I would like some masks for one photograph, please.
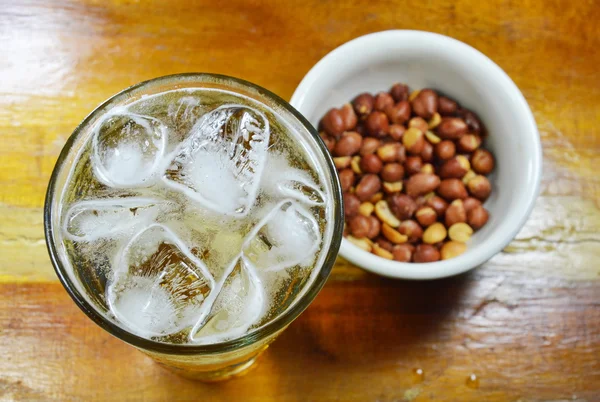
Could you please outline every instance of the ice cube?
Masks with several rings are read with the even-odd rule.
[[[111,311],[119,322],[138,335],[146,338],[164,336],[177,333],[186,328],[193,326],[201,315],[205,303],[215,285],[214,279],[202,261],[198,259],[175,233],[165,226],[158,224],[153,224],[132,238],[116,257],[113,276],[107,288],[107,301]]]
[[[321,240],[318,223],[310,212],[296,201],[287,199],[281,202],[254,227],[244,242],[242,250],[243,254],[258,270],[275,271],[299,265],[306,266],[313,262]]]
[[[115,239],[124,237],[136,232],[141,228],[149,226],[153,223],[160,212],[168,207],[166,202],[150,198],[134,197],[126,198],[101,199],[77,202],[70,207],[65,216],[63,231],[65,237],[73,241],[88,242],[103,238]]]
[[[193,96],[185,96],[170,104],[169,104],[167,113],[169,120],[170,118],[169,124],[175,128],[177,132],[188,132],[197,121],[201,114],[202,107],[198,98]]]
[[[190,340],[195,343],[202,344],[209,344],[236,338],[245,334],[249,328],[256,324],[265,311],[265,294],[263,286],[253,267],[245,258],[240,255],[229,268],[223,278],[215,289],[215,293],[211,296],[216,296],[212,307],[204,319],[198,322],[190,334]]]
[[[171,187],[180,191],[207,208],[231,216],[245,216],[255,202],[265,162],[269,140],[269,122],[261,112],[245,106],[235,105],[224,105],[202,116],[181,145],[165,176],[165,183]]]
[[[116,188],[142,187],[151,185],[158,176],[158,172],[165,166],[163,158],[167,141],[167,127],[155,118],[131,113],[120,107],[114,110],[95,126],[93,133],[92,146],[92,158],[95,175],[105,185]]]
[[[265,192],[275,198],[293,198],[304,203],[309,206],[322,205],[325,201],[323,192],[307,172],[291,167],[289,162],[284,155],[272,152],[268,154],[267,163],[268,168],[265,172],[263,180],[261,185]]]

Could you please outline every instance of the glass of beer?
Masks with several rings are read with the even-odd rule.
[[[211,74],[183,74],[153,79],[128,88],[101,104],[78,126],[62,150],[50,180],[45,205],[45,233],[51,259],[60,280],[74,301],[93,321],[113,335],[141,350],[164,366],[186,377],[209,381],[225,379],[245,372],[263,350],[311,303],[328,278],[339,248],[343,229],[342,195],[334,164],[314,127],[285,101],[265,89],[239,79]]]

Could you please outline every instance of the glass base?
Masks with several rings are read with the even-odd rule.
[[[206,372],[207,371],[195,371],[171,366],[158,362],[157,363],[168,370],[182,377],[198,381],[207,382],[217,382],[224,381],[238,377],[244,376],[254,368],[256,367],[256,361],[259,356],[256,356],[247,361],[240,363],[218,370]]]

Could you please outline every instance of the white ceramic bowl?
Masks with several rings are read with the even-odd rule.
[[[542,167],[542,154],[538,130],[530,109],[518,88],[503,70],[482,53],[459,41],[442,35],[421,31],[395,30],[370,34],[353,40],[335,49],[318,62],[308,73],[297,88],[290,101],[315,127],[324,113],[332,107],[338,107],[352,99],[361,92],[387,91],[395,81],[406,83],[412,88],[434,88],[457,100],[461,105],[476,112],[490,133],[484,144],[496,157],[496,167],[490,178],[493,188],[492,194],[484,205],[490,212],[489,222],[469,240],[467,252],[456,258],[432,263],[402,263],[383,259],[360,249],[344,239],[339,252],[343,257],[369,271],[389,277],[413,279],[430,279],[450,276],[467,271],[483,263],[502,250],[514,237],[524,224],[532,209],[539,190]]]

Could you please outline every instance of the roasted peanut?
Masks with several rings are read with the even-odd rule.
[[[410,219],[413,215],[417,209],[417,205],[414,199],[409,196],[405,194],[394,194],[388,198],[388,203],[392,213],[399,219],[403,220]]]
[[[381,141],[375,138],[369,137],[365,137],[367,138],[363,138],[362,145],[359,151],[360,156],[365,156],[365,155],[374,153],[381,145]]]
[[[422,89],[418,94],[413,100],[412,103],[413,112],[417,115],[426,119],[430,119],[437,110],[438,105],[438,96],[436,92],[430,89]]]
[[[351,160],[350,166],[353,172],[358,175],[361,175],[363,172],[361,168],[361,157],[357,155],[352,157]]]
[[[372,174],[365,174],[361,179],[356,188],[355,194],[359,199],[362,202],[369,200],[372,196],[380,190],[381,186],[381,181],[378,175]]]
[[[380,92],[375,96],[374,109],[380,111],[384,111],[387,107],[395,105],[394,104],[394,100],[390,94],[385,92]]]
[[[491,153],[484,149],[476,149],[471,158],[471,163],[474,171],[480,174],[487,175],[493,170],[494,166],[494,159]]]
[[[445,179],[450,178],[461,178],[469,171],[470,165],[468,159],[462,155],[458,155],[444,162],[441,166],[439,170],[439,174],[441,178]]]
[[[393,258],[393,254],[389,251],[381,247],[376,243],[372,246],[372,250],[373,254],[385,259],[392,260]]]
[[[381,192],[377,192],[369,199],[369,203],[370,202],[374,204],[375,204],[381,200],[383,199],[383,193]]]
[[[329,135],[340,136],[345,129],[345,126],[341,111],[335,108],[331,108],[324,116],[321,121],[321,126]]]
[[[434,209],[438,217],[444,216],[445,213],[448,206],[448,204],[445,200],[440,197],[436,195],[435,195],[426,200],[425,205],[426,205]]]
[[[459,139],[457,143],[459,151],[464,152],[470,153],[476,150],[481,144],[481,139],[478,135],[472,134],[466,134]]]
[[[373,96],[368,93],[364,93],[359,95],[354,99],[352,103],[355,111],[357,115],[364,118],[370,114],[373,110],[375,101]]]
[[[429,143],[433,145],[439,144],[441,141],[441,140],[436,134],[429,130],[428,129],[425,133],[425,136]]]
[[[408,100],[408,92],[409,94],[408,86],[404,84],[399,83],[395,83],[390,90],[390,93],[393,98],[396,102],[399,102]]]
[[[398,244],[393,246],[392,251],[394,261],[405,262],[410,262],[412,258],[412,255],[414,251],[414,246],[410,244]]]
[[[467,221],[474,230],[478,230],[486,224],[488,220],[489,216],[488,211],[481,205],[479,205],[474,207],[467,212]]]
[[[478,207],[482,205],[481,201],[473,197],[467,197],[467,198],[463,200],[463,203],[465,210],[467,213],[473,209],[473,208]]]
[[[424,243],[430,244],[434,244],[442,241],[446,238],[447,234],[446,227],[442,223],[436,222],[428,227],[423,233],[422,239]]]
[[[333,159],[335,167],[339,170],[345,169],[346,168],[350,166],[351,161],[351,157],[349,156],[345,156],[343,157],[334,157]]]
[[[435,170],[432,164],[428,163],[427,163],[422,166],[420,173],[433,174],[434,174]]]
[[[397,141],[401,141],[402,138],[406,130],[406,129],[403,125],[397,124],[391,124],[389,128],[389,135],[393,140]]]
[[[467,248],[466,244],[454,241],[449,241],[444,243],[440,249],[441,259],[445,260],[456,257],[464,253]]]
[[[410,128],[414,128],[418,129],[424,133],[429,129],[428,123],[422,118],[420,117],[414,117],[410,119],[408,126]]]
[[[453,117],[444,117],[441,123],[437,126],[436,131],[439,136],[443,139],[456,140],[460,139],[467,131],[468,127],[466,123],[461,119]]]
[[[353,216],[357,214],[361,203],[357,196],[355,194],[345,193],[344,192],[343,199],[345,216],[348,218]]]
[[[467,185],[470,180],[477,176],[477,174],[472,170],[468,170],[462,178],[461,180],[463,183],[463,184]]]
[[[426,263],[438,261],[440,260],[440,253],[437,248],[429,244],[419,244],[415,249],[413,256],[413,262],[420,263]]]
[[[324,132],[319,133],[319,134],[329,152],[332,152],[335,146],[336,142],[335,138],[328,134]]]
[[[394,245],[384,237],[382,236],[380,236],[375,239],[375,243],[376,243],[382,248],[386,250],[391,252],[393,249]]]
[[[428,127],[429,129],[433,129],[438,126],[441,122],[441,118],[440,114],[436,112],[437,113],[434,113],[430,120],[428,122]]]
[[[367,131],[369,135],[380,138],[386,136],[389,131],[389,123],[387,117],[384,112],[376,111],[372,111],[368,116],[365,125]]]
[[[456,102],[446,97],[440,96],[438,99],[438,110],[440,114],[446,116],[450,116],[455,114],[458,108],[458,106]]]
[[[421,157],[424,162],[431,162],[433,159],[433,149],[434,151],[433,145],[428,142],[429,141],[424,141],[423,149],[422,150],[420,154]]]
[[[362,136],[355,132],[345,132],[336,144],[333,151],[334,155],[339,156],[349,156],[353,155],[358,152],[361,147],[362,143]]]
[[[377,155],[373,154],[367,154],[362,157],[360,163],[360,167],[363,172],[370,173],[378,173],[382,170],[383,164],[381,160]]]
[[[404,168],[401,164],[397,163],[388,163],[383,166],[381,173],[381,177],[384,181],[389,182],[394,182],[402,180],[404,176]]]
[[[406,173],[409,175],[415,174],[420,172],[423,165],[422,160],[420,156],[410,156],[406,158],[404,165],[404,166]]]
[[[379,200],[375,205],[375,213],[378,218],[384,223],[394,228],[399,226],[400,222],[392,212],[388,203],[384,200]]]
[[[444,140],[435,145],[434,152],[437,157],[442,160],[447,160],[451,158],[455,155],[456,150],[455,145],[452,141],[448,140]]]
[[[414,154],[420,154],[424,147],[425,141],[423,132],[418,129],[412,127],[406,130],[402,138],[402,142],[407,152]]]
[[[466,222],[467,217],[463,202],[459,199],[452,202],[448,207],[445,213],[444,221],[447,227],[450,227],[456,223],[462,223]]]
[[[466,223],[462,222],[458,222],[448,227],[448,236],[452,241],[456,241],[466,243],[470,238],[473,233],[473,229]]]
[[[367,233],[367,237],[370,239],[373,239],[377,237],[380,233],[381,224],[378,218],[374,216],[370,216],[368,217],[369,221],[369,229]]]
[[[437,220],[437,215],[434,209],[429,206],[423,205],[416,210],[415,217],[416,219],[422,226],[427,227],[436,222]]]
[[[369,252],[372,250],[372,246],[370,242],[367,239],[363,238],[356,238],[350,235],[346,237],[348,241],[349,241],[356,246],[364,250],[365,251]]]
[[[436,175],[424,173],[418,173],[411,176],[408,180],[406,184],[406,191],[407,195],[413,198],[430,192],[435,190],[440,184],[440,178]]]
[[[402,221],[397,230],[402,234],[407,236],[410,243],[414,243],[420,240],[423,235],[423,230],[417,222],[413,220],[406,220]]]
[[[388,143],[383,145],[377,149],[376,153],[380,160],[385,163],[395,162],[398,158],[400,144],[394,143]]]
[[[358,122],[357,116],[351,104],[347,103],[340,108],[340,111],[344,125],[344,130],[347,131],[353,130],[356,126]]]
[[[408,99],[409,102],[413,102],[419,94],[420,92],[420,90],[415,90],[411,92],[410,93]]]
[[[394,124],[402,124],[406,122],[410,117],[411,109],[409,101],[401,101],[394,105],[387,106],[384,110],[390,122]]]
[[[381,226],[381,231],[385,238],[387,239],[391,242],[395,244],[400,244],[405,243],[409,240],[407,236],[400,233],[395,229],[386,223],[384,222]]]
[[[480,121],[476,114],[471,111],[467,109],[458,109],[456,113],[459,116],[466,122],[470,131],[478,134],[482,132],[483,126]]]
[[[369,218],[364,216],[360,214],[357,214],[348,220],[348,225],[350,232],[354,237],[359,238],[367,237],[369,230],[370,226],[370,222]]]
[[[403,182],[401,181],[398,181],[394,182],[383,182],[382,186],[385,193],[387,194],[391,194],[401,192],[403,188]]]
[[[486,177],[481,175],[477,175],[477,176],[470,180],[467,185],[470,194],[474,197],[482,201],[486,200],[490,194],[491,190],[491,185],[489,181]]]
[[[368,202],[364,202],[360,204],[358,212],[362,215],[366,216],[370,216],[372,213],[374,209],[374,205],[372,203]]]
[[[440,196],[449,201],[452,201],[456,199],[465,199],[468,195],[464,185],[461,180],[453,178],[442,180],[438,188],[437,192]]]
[[[355,176],[354,172],[350,169],[347,169],[347,168],[342,170],[338,173],[341,185],[342,190],[343,192],[347,192],[350,188],[354,184]]]

